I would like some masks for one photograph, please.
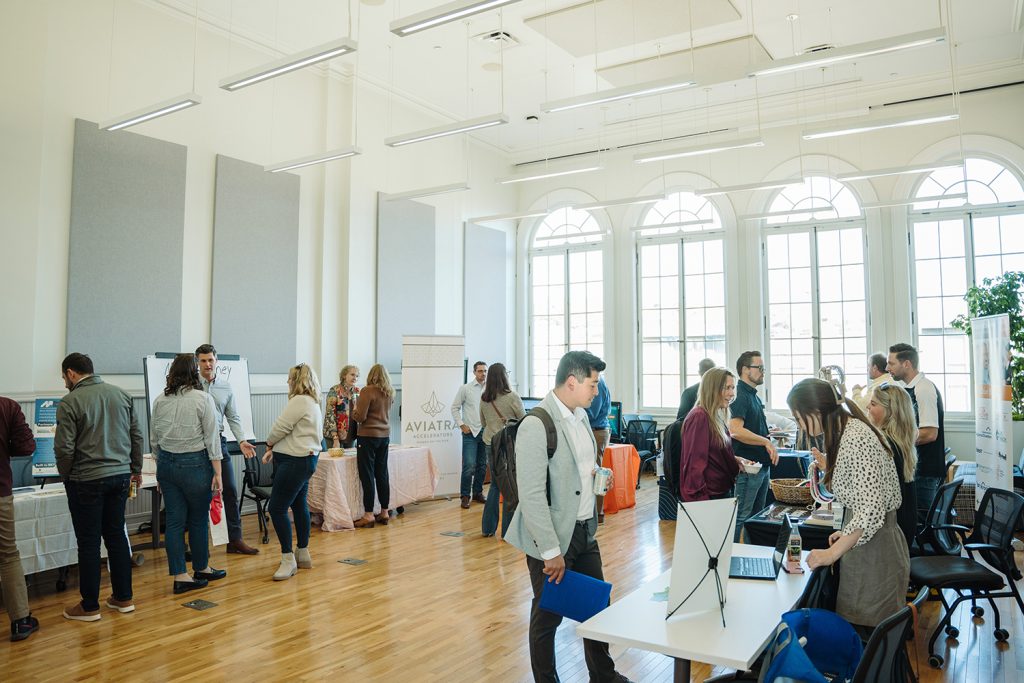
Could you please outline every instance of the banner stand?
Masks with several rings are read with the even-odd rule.
[[[1012,391],[1010,372],[1010,328],[1008,314],[971,319],[975,380],[976,444],[977,478],[975,508],[979,506],[986,490],[992,488],[1013,491],[1013,462],[1010,456],[1013,452]]]

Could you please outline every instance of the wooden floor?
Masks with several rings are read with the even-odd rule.
[[[0,681],[257,681],[530,681],[527,628],[531,592],[524,559],[514,548],[479,533],[481,504],[463,512],[456,499],[408,506],[406,514],[386,527],[335,533],[314,531],[310,546],[315,566],[282,583],[270,580],[280,558],[273,540],[255,558],[215,552],[212,565],[229,570],[228,578],[185,596],[173,596],[164,551],[144,551],[147,561],[133,573],[137,612],[124,615],[103,608],[103,620],[93,623],[70,622],[61,617],[62,606],[78,601],[76,572],[72,571],[67,592],[54,593],[54,573],[35,576],[30,601],[43,629],[24,643],[0,642]],[[921,619],[918,644],[921,681],[1024,681],[1024,622],[1012,604],[1001,600],[1010,643],[996,646],[990,617],[973,621],[965,608],[957,614],[960,642],[939,640],[946,667],[940,671],[928,667],[924,633],[938,620],[937,603],[929,603]],[[606,578],[614,584],[613,598],[624,595],[669,567],[674,524],[657,521],[657,483],[645,475],[636,508],[609,515],[599,534]],[[672,663],[669,657],[637,650],[613,651],[619,671],[636,681],[671,681]],[[558,633],[558,667],[562,681],[587,681],[581,644],[570,621]],[[181,606],[194,597],[216,602],[218,606],[202,613]],[[243,518],[248,542],[257,544],[255,516]],[[708,666],[694,664],[694,681],[712,674]],[[351,556],[367,562],[354,567],[337,561]],[[441,536],[442,531],[463,531],[464,537]],[[103,597],[110,586],[104,573]]]

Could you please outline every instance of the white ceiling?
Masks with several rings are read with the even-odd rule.
[[[284,55],[349,34],[349,24],[360,45],[357,54],[334,60],[331,66],[453,120],[507,111],[511,124],[473,134],[507,153],[515,162],[698,133],[707,128],[747,129],[852,113],[889,102],[949,92],[952,87],[949,46],[945,44],[789,75],[750,79],[745,76],[751,65],[791,56],[825,43],[839,47],[949,25],[956,45],[957,88],[967,89],[1024,79],[1021,0],[950,0],[952,21],[946,16],[944,0],[835,0],[831,2],[783,0],[524,0],[508,7],[399,39],[387,29],[392,20],[446,3],[442,0],[199,0],[200,19]],[[546,101],[692,72],[700,87],[679,93],[554,114],[541,114],[538,106]],[[503,49],[477,37],[497,31],[509,32],[518,44]],[[195,0],[146,0],[188,14],[195,13]],[[540,123],[526,123],[527,115],[538,115]]]

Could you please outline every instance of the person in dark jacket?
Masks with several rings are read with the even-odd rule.
[[[72,352],[62,361],[62,375],[69,393],[59,404],[54,444],[57,469],[64,483],[77,540],[81,601],[62,612],[67,619],[79,621],[98,621],[101,617],[99,601],[100,579],[100,542],[101,536],[107,549],[113,595],[105,600],[108,607],[123,613],[134,611],[131,571],[131,553],[125,528],[125,509],[131,482],[142,484],[142,438],[131,396],[116,386],[104,382],[94,371],[93,362],[87,355]]]
[[[700,382],[698,381],[685,389],[681,395],[680,404],[676,417],[677,420],[684,420],[690,411],[697,403]],[[701,377],[709,370],[717,365],[715,361],[709,358],[703,358],[698,365],[698,372]]]
[[[728,409],[736,395],[736,382],[734,374],[726,368],[712,368],[703,375],[700,385],[700,395],[696,406],[688,414],[682,426],[682,453],[680,459],[680,497],[685,502],[712,500],[731,496],[735,481],[740,469],[739,461],[733,453],[732,444],[727,425]]]
[[[11,622],[11,641],[23,640],[39,629],[39,621],[30,612],[24,573],[15,537],[14,505],[12,492],[13,476],[10,461],[12,457],[31,456],[35,450],[35,440],[18,403],[6,397],[0,397],[0,585],[4,604]]]

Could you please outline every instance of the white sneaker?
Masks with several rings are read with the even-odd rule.
[[[297,567],[295,553],[283,553],[280,566],[273,576],[273,580],[278,581],[286,580],[293,576],[297,573]]]
[[[297,548],[295,552],[295,558],[298,568],[307,569],[313,568],[312,560],[308,548]]]

